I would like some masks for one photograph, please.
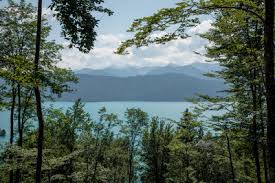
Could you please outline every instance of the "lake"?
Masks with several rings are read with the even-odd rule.
[[[194,107],[194,104],[187,102],[86,102],[85,105],[85,110],[90,113],[92,118],[97,120],[98,116],[97,112],[103,107],[106,107],[108,113],[114,113],[118,115],[120,119],[124,119],[124,114],[127,108],[140,108],[144,111],[148,113],[150,117],[157,116],[163,118],[167,118],[171,119],[176,120],[180,119],[182,112],[184,112],[186,108],[190,108]],[[0,128],[5,129],[7,133],[6,137],[0,137],[0,141],[7,141],[9,134],[9,112],[0,112]],[[57,108],[61,108],[65,110],[72,106],[75,103],[71,102],[54,102],[52,103],[48,102],[43,105],[46,107],[52,106]]]

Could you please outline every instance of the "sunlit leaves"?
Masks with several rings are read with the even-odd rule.
[[[188,37],[188,28],[196,26],[200,23],[199,17],[203,15],[211,15],[220,14],[222,10],[230,11],[234,11],[244,13],[258,20],[263,21],[262,15],[263,13],[263,3],[256,3],[252,1],[244,0],[243,1],[229,0],[223,1],[219,0],[197,1],[189,0],[178,3],[172,8],[164,8],[160,10],[156,13],[151,16],[141,18],[134,21],[128,31],[134,33],[133,38],[123,41],[116,51],[117,54],[127,54],[127,48],[134,47],[138,48],[143,46],[147,46],[151,44],[164,44],[172,40],[179,39],[183,39]]]
[[[110,10],[101,6],[104,1],[102,0],[53,0],[49,8],[54,11],[54,15],[61,24],[62,28],[62,34],[66,39],[70,41],[70,47],[77,47],[80,51],[84,52],[88,52],[93,49],[97,34],[96,31],[96,27],[98,26],[99,20],[93,13],[102,13],[110,16],[114,13]]]

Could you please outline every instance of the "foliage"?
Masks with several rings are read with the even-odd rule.
[[[266,20],[262,17],[267,10],[262,1],[246,0],[218,0],[198,1],[188,0],[177,3],[175,7],[162,9],[153,15],[135,20],[128,32],[135,32],[134,37],[122,43],[116,52],[120,54],[127,53],[127,47],[141,47],[153,44],[163,44],[172,40],[188,38],[188,29],[198,25],[202,15],[211,15],[213,19],[212,28],[206,33],[199,36],[213,43],[206,47],[208,61],[218,62],[222,67],[220,71],[208,74],[213,77],[222,78],[228,86],[225,97],[199,96],[195,112],[186,109],[179,121],[151,117],[139,108],[127,109],[122,120],[116,114],[108,113],[106,108],[99,109],[97,120],[93,119],[85,109],[85,105],[79,100],[67,110],[51,108],[45,109],[45,137],[44,141],[42,175],[43,182],[84,182],[101,183],[108,182],[121,183],[152,182],[191,183],[264,182],[269,183],[274,173],[271,166],[273,162],[268,161],[269,155],[267,137],[269,114],[268,107],[269,91],[267,79],[270,77],[264,64],[266,53]],[[43,99],[53,98],[53,94],[59,95],[70,90],[68,82],[76,82],[71,70],[58,68],[55,64],[61,60],[59,53],[62,47],[54,42],[46,40],[50,30],[46,20],[42,20],[41,49],[39,69],[35,73],[37,77],[33,77],[35,66],[32,62],[35,50],[36,17],[34,7],[22,0],[18,3],[9,0],[9,5],[0,10],[0,77],[5,80],[5,85],[1,87],[0,107],[5,107],[11,112],[10,119],[12,124],[17,120],[17,132],[9,144],[1,148],[0,157],[0,182],[11,182],[14,176],[16,182],[31,182],[36,168],[35,159],[36,153],[37,135],[42,133],[31,125],[37,121],[34,117],[34,107],[33,87],[38,86],[43,89]],[[53,0],[50,8],[55,12],[54,16],[61,22],[63,36],[81,51],[88,52],[93,48],[96,35],[95,28],[99,22],[91,12],[113,14],[110,10],[102,7],[103,0],[68,1],[62,0]],[[204,111],[218,111],[217,115],[212,115],[209,119],[204,116]],[[18,140],[16,144],[12,143],[14,139]],[[51,95],[47,95],[50,89]]]
[[[70,47],[76,46],[79,50],[84,52],[88,52],[93,49],[97,34],[95,29],[98,25],[99,20],[90,12],[94,12],[103,13],[110,16],[114,13],[110,10],[101,6],[101,4],[105,1],[101,0],[86,0],[82,1],[78,0],[71,1],[61,0],[53,0],[50,6],[51,10],[55,11],[54,15],[61,24],[62,28],[62,34],[65,38],[71,42]]]

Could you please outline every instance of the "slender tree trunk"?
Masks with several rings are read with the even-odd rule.
[[[17,89],[18,91],[17,96],[18,94],[18,112],[17,110],[18,114],[18,129],[19,137],[18,146],[22,147],[23,143],[23,132],[21,120],[22,119],[21,116],[21,87],[18,83]]]
[[[101,153],[101,149],[102,147],[100,142],[99,141],[99,135],[100,131],[98,131],[96,139],[96,144],[95,149],[98,149],[97,153],[96,151],[95,163],[93,169],[93,171],[92,182],[96,183],[96,179],[97,171],[99,160],[99,156]]]
[[[34,91],[36,100],[36,106],[37,114],[39,125],[38,130],[37,149],[37,158],[36,169],[35,182],[37,183],[41,183],[41,178],[42,162],[43,150],[44,130],[44,119],[42,110],[41,97],[39,86],[39,80],[38,76],[39,72],[39,63],[40,55],[41,37],[42,17],[42,0],[38,0],[38,5],[37,22],[37,26],[36,43],[35,58],[34,63],[35,67],[34,72],[35,78],[37,79],[34,87]]]
[[[132,183],[132,156],[130,153],[129,164],[128,177],[128,183]]]
[[[18,142],[18,146],[22,147],[23,142],[22,139],[23,134],[21,121],[21,88],[20,84],[17,84],[17,96],[18,100],[17,109],[18,131],[19,137]],[[15,183],[19,183],[20,177],[20,171],[21,170],[17,169],[15,175]]]
[[[14,114],[15,108],[16,92],[16,88],[15,90],[14,83],[15,83],[13,80],[12,85],[12,99],[11,103],[10,116],[10,144],[13,144],[14,136]]]
[[[128,168],[128,183],[132,183],[133,181],[133,151],[132,147],[130,147],[129,152]]]
[[[266,144],[265,140],[262,140],[262,153],[264,165],[264,166],[265,182],[268,183],[270,183],[268,171],[268,166],[267,159]],[[262,138],[265,138],[264,131],[265,130],[263,122],[261,122],[261,131],[263,132],[261,132],[263,136]]]
[[[155,183],[160,183],[161,181],[159,167],[158,156],[159,155],[154,153],[154,164],[155,168],[154,166],[155,176]],[[154,144],[154,148],[156,148],[156,147]]]
[[[14,83],[16,82],[12,81],[12,99],[11,103],[10,116],[10,142],[11,146],[13,144],[14,136],[14,116],[16,95],[16,89],[14,85],[16,84]],[[9,174],[10,174],[9,177],[9,182],[12,183],[13,183],[13,171],[11,170]],[[12,158],[11,156],[10,158]]]
[[[38,120],[39,122],[38,136],[37,145],[37,156],[36,173],[36,183],[41,183],[41,176],[42,164],[43,150],[44,126],[44,122],[42,110],[41,104],[41,100],[39,88],[38,87],[36,88],[35,89],[36,103]]]
[[[265,183],[270,183],[269,175],[268,170],[267,154],[266,145],[266,137],[265,128],[266,130],[264,122],[263,103],[264,101],[262,99],[263,94],[263,90],[261,90],[259,97],[259,99],[260,103],[259,101],[260,119],[261,130],[261,134],[262,142],[261,140],[262,146],[262,154],[264,166]]]
[[[48,173],[48,183],[51,183],[51,173]]]
[[[251,85],[252,101],[253,116],[252,123],[252,129],[253,147],[253,152],[255,164],[256,169],[257,181],[259,183],[263,182],[262,181],[261,176],[261,169],[259,157],[258,137],[258,133],[257,128],[258,130],[257,119],[257,109],[258,111],[257,102],[257,89],[255,85],[251,84]],[[253,70],[251,75],[252,75],[251,79],[256,79],[255,74],[255,70]]]
[[[232,154],[230,142],[230,140],[227,132],[224,134],[226,135],[227,147],[228,152],[229,156],[230,165],[232,178],[232,183],[235,183],[236,181],[234,168]]]
[[[98,167],[98,155],[96,155],[95,163],[94,168],[93,172],[94,170],[92,178],[92,182],[96,183],[97,167]]]
[[[30,104],[31,106],[30,102],[32,98],[33,93],[32,89],[28,95],[27,93],[27,96],[25,100],[23,105],[22,116],[21,123],[22,135],[21,140],[22,138],[22,146],[23,144],[23,138],[24,126],[27,120],[26,118],[27,112],[27,110],[29,106]]]
[[[86,175],[85,182],[88,182],[89,176],[89,156],[88,155],[89,147],[87,144],[86,151],[87,151],[86,154]]]
[[[267,101],[267,142],[268,146],[269,164],[270,183],[275,183],[275,100],[274,67],[274,0],[265,0],[265,7],[264,40],[264,44],[265,52],[264,50],[265,72],[266,85]]]
[[[70,159],[69,164],[69,172],[70,176],[73,174],[74,168],[74,164],[73,159]],[[74,148],[74,146],[72,145],[69,149],[71,154],[72,152],[73,154]],[[73,179],[74,178],[70,177],[69,180],[70,183],[73,183]]]
[[[187,160],[186,161],[186,166],[185,170],[186,174],[186,183],[190,183],[189,170],[189,165],[190,167],[189,163],[190,164],[188,149],[186,147],[185,151],[185,155]]]

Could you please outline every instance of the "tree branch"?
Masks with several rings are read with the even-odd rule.
[[[262,16],[255,12],[249,9],[245,8],[241,6],[240,7],[232,6],[205,6],[203,7],[198,7],[198,8],[203,10],[204,9],[230,9],[241,10],[245,12],[249,13],[255,16],[260,19],[264,24],[265,20]]]

